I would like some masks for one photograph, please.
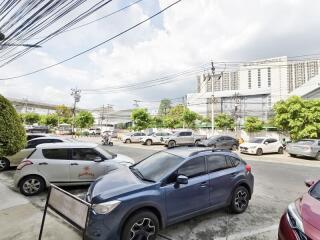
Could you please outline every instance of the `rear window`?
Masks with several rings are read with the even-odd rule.
[[[68,149],[61,148],[63,149],[43,149],[42,152],[44,157],[48,159],[69,159],[69,153],[68,155],[69,151]]]
[[[225,169],[229,167],[227,164],[227,163],[226,159],[224,155],[211,155],[207,157],[208,169],[209,172],[213,172]]]
[[[231,166],[238,166],[240,163],[240,159],[230,156],[227,156],[228,164],[231,164]]]

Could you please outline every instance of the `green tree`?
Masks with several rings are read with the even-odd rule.
[[[214,124],[215,128],[220,129],[234,129],[235,125],[235,121],[230,115],[223,113],[219,113],[214,119]]]
[[[164,116],[168,114],[172,106],[171,105],[171,100],[169,99],[162,99],[159,106],[158,113],[159,116]]]
[[[261,131],[263,128],[263,120],[262,122],[259,118],[255,117],[247,117],[246,119],[245,117],[244,127],[245,131],[249,132],[247,133],[252,133]]]
[[[40,120],[40,124],[42,125],[51,126],[49,127],[54,127],[58,126],[58,115],[56,114],[50,114],[48,115],[41,115]]]
[[[152,127],[158,128],[162,128],[164,125],[164,121],[163,117],[159,116],[155,116],[153,117],[152,118]]]
[[[58,117],[58,124],[64,123],[69,124],[73,123],[72,122],[72,115],[73,117],[72,109],[64,105],[59,105],[55,107],[55,110]]]
[[[40,120],[40,115],[36,113],[31,112],[29,113],[25,113],[23,116],[25,123],[29,125],[32,125],[39,122]]]
[[[26,134],[21,119],[12,105],[7,99],[0,95],[0,157],[3,156],[13,155],[26,146]]]
[[[292,140],[298,140],[304,138],[320,138],[320,99],[306,100],[301,98],[297,96],[293,96],[285,101],[280,101],[275,104],[273,109],[275,113],[274,120],[274,124],[280,131],[289,133]]]
[[[164,126],[168,128],[179,128],[183,127],[183,115],[185,110],[185,106],[181,104],[178,105],[170,109],[169,113],[164,117]]]
[[[199,118],[198,114],[192,111],[187,108],[186,108],[183,113],[183,117],[182,115],[183,121],[186,127],[191,128],[195,128],[195,121]]]
[[[142,108],[138,108],[134,110],[133,110],[131,114],[131,118],[133,122],[133,129],[138,131],[143,130],[149,127],[150,127],[151,123],[152,120],[150,115],[147,111],[147,109]]]
[[[75,126],[80,128],[81,129],[86,128],[90,128],[94,123],[94,118],[91,112],[85,111],[81,111],[76,115],[75,122]]]

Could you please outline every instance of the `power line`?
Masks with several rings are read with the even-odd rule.
[[[3,78],[0,79],[1,80],[8,80],[15,79],[27,76],[43,71],[61,64],[71,60],[84,54],[109,42],[134,29],[146,22],[154,18],[170,8],[182,1],[183,0],[178,0],[159,11],[151,16],[127,29],[102,42],[77,54],[68,58],[65,59],[57,63],[39,69],[28,73],[11,77]]]

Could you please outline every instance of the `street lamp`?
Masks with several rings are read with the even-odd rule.
[[[72,93],[71,91],[71,96],[75,97],[74,98],[73,114],[72,130],[72,136],[74,136],[74,131],[75,121],[76,107],[76,103],[80,102],[81,94],[80,96],[81,91],[82,90],[80,90],[76,88],[77,89],[71,89]]]

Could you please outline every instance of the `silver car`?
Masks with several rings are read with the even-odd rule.
[[[131,166],[135,161],[124,155],[117,155],[105,150],[97,144],[91,143],[79,142],[77,143],[66,143],[44,144],[38,145],[31,155],[27,159],[23,160],[17,168],[14,179],[15,183],[15,186],[19,188],[21,193],[28,196],[38,194],[52,183],[63,186],[68,185],[80,185],[89,184],[101,176],[119,167],[126,166]]]
[[[304,139],[296,142],[290,143],[286,146],[286,149],[289,154],[293,157],[298,156],[303,156],[315,158],[315,159],[320,161],[320,140],[316,139]]]

